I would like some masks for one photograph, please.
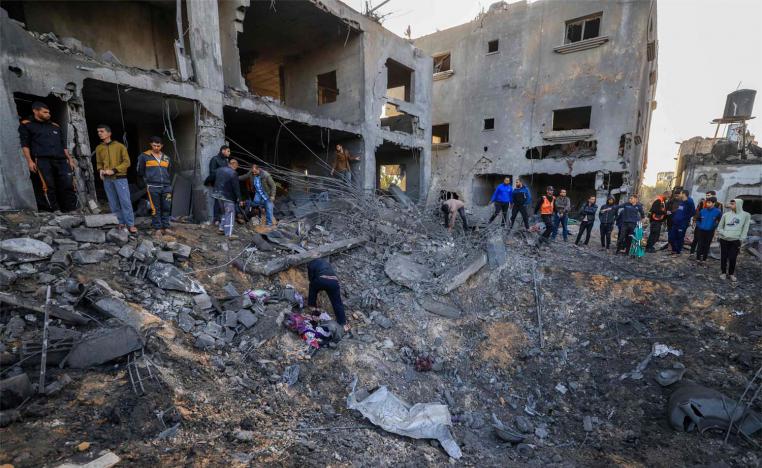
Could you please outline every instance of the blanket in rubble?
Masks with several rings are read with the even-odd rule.
[[[308,345],[316,350],[332,341],[338,341],[341,337],[341,327],[324,312],[318,317],[303,314],[295,312],[290,314],[284,322],[284,325],[290,330],[298,334]]]

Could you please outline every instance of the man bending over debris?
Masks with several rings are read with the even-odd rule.
[[[221,203],[223,208],[223,215],[219,227],[219,232],[228,237],[232,237],[237,204],[242,203],[239,178],[236,171],[238,167],[238,161],[234,159],[229,159],[227,166],[221,167],[216,170],[213,197]]]
[[[155,231],[153,235],[169,234],[170,222],[172,199],[172,193],[171,180],[169,172],[170,158],[162,152],[163,145],[161,137],[154,136],[149,139],[151,148],[139,156],[137,167],[137,173],[145,180],[152,215],[151,224]]]
[[[450,198],[442,203],[441,208],[444,218],[444,224],[448,231],[452,231],[455,222],[456,214],[460,215],[463,225],[464,232],[467,232],[468,226],[464,208],[465,204],[461,201],[455,198]]]
[[[313,309],[313,312],[317,312],[317,296],[320,291],[325,291],[328,295],[339,325],[343,326],[345,331],[348,332],[350,328],[346,321],[344,308],[340,293],[340,287],[338,279],[332,267],[328,261],[323,258],[312,260],[308,265],[309,292],[307,305]]]

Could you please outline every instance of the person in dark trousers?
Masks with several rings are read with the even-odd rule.
[[[231,152],[230,148],[226,145],[222,145],[217,155],[212,158],[209,163],[209,174],[204,182],[206,186],[212,187],[212,200],[213,204],[212,209],[212,224],[219,225],[223,212],[223,205],[214,196],[215,179],[217,170],[221,168],[227,167]]]
[[[605,205],[602,206],[598,214],[600,223],[600,234],[602,250],[606,250],[610,248],[611,242],[611,234],[619,212],[616,201],[613,197],[609,196]]]
[[[553,220],[554,203],[555,199],[553,186],[548,186],[546,189],[546,194],[540,197],[535,208],[535,214],[539,213],[545,226],[545,229],[540,239],[549,240],[553,229],[552,218]]]
[[[646,252],[653,253],[655,252],[654,245],[659,239],[662,226],[667,216],[667,207],[666,203],[669,198],[670,193],[667,190],[655,199],[649,211],[649,218],[650,228],[646,248]]]
[[[21,148],[32,178],[38,209],[43,210],[68,212],[77,208],[77,197],[74,185],[73,172],[75,168],[75,163],[66,146],[66,142],[63,132],[58,124],[52,121],[49,108],[46,104],[35,101],[32,105],[32,116],[21,121],[18,129]]]
[[[169,234],[172,202],[172,194],[171,179],[169,171],[170,165],[170,158],[162,152],[163,145],[161,137],[154,136],[149,139],[151,148],[140,155],[137,164],[137,173],[142,177],[146,184],[149,203],[151,208],[151,224],[155,231],[153,235]]]
[[[676,187],[673,191],[671,195],[666,202],[667,208],[666,227],[667,225],[668,238],[669,240],[669,234],[672,230],[673,222],[673,217],[679,206],[681,201],[680,196],[682,189],[681,187]],[[671,248],[671,243],[667,242],[660,250],[661,251]]]
[[[580,239],[585,232],[586,234],[584,245],[588,245],[595,220],[595,216],[598,209],[596,202],[595,204],[596,197],[593,195],[588,198],[588,200],[582,208],[578,216],[580,220],[580,225],[578,234],[575,241],[575,245],[579,245]]]
[[[719,223],[722,213],[716,206],[716,198],[710,197],[705,200],[704,207],[700,210],[696,225],[694,232],[694,236],[697,241],[697,251],[696,258],[702,266],[705,265],[709,252],[711,243],[716,229]]]
[[[445,227],[450,231],[453,229],[456,215],[460,215],[462,222],[464,232],[468,232],[468,225],[465,212],[465,204],[461,201],[455,198],[450,198],[441,204],[441,210],[443,214]]]
[[[669,233],[669,241],[671,248],[670,255],[679,255],[683,247],[686,231],[695,212],[695,205],[693,201],[689,196],[689,192],[683,189],[679,196],[681,200],[676,210],[672,214],[672,227]]]
[[[349,331],[350,327],[347,323],[343,303],[341,298],[339,281],[334,270],[327,260],[320,258],[311,261],[308,266],[309,291],[307,305],[315,311],[317,310],[317,296],[320,291],[324,291],[327,293],[333,308],[338,324],[344,327],[345,332]]]
[[[272,226],[273,222],[274,204],[277,191],[277,186],[271,175],[265,170],[261,168],[256,164],[252,164],[251,170],[246,174],[239,176],[239,180],[246,182],[249,188],[250,194],[247,203],[250,208],[258,207],[265,210],[265,219],[267,226]]]
[[[505,227],[507,219],[507,215],[512,199],[513,188],[509,177],[505,177],[503,182],[497,186],[490,200],[490,203],[494,203],[494,212],[487,223],[489,224],[502,212],[501,223],[501,227]]]
[[[567,242],[569,233],[568,228],[568,221],[571,210],[571,201],[567,196],[567,191],[561,188],[559,196],[554,200],[554,210],[552,230],[552,239],[555,240],[558,231],[559,225],[562,227],[562,234],[564,242]]]
[[[728,211],[725,212],[720,220],[717,230],[721,251],[721,270],[720,279],[724,280],[728,278],[731,282],[736,283],[737,279],[735,275],[736,261],[742,242],[746,241],[750,224],[750,214],[743,210],[743,199],[733,199],[728,204]]]
[[[239,178],[237,173],[238,165],[238,161],[234,159],[228,159],[228,166],[217,168],[215,175],[215,183],[213,195],[215,199],[222,205],[223,213],[219,226],[219,232],[230,238],[233,237],[233,228],[235,224],[236,207],[243,204],[241,194]]]
[[[528,189],[523,184],[521,181],[517,180],[516,185],[512,193],[511,200],[512,198],[512,210],[509,231],[513,226],[518,213],[520,213],[526,230],[529,230],[529,224],[528,220],[529,216],[527,211],[527,207],[531,206],[531,196]]]
[[[627,203],[617,205],[621,212],[622,227],[617,240],[616,254],[623,250],[625,256],[629,253],[632,241],[632,237],[638,222],[645,219],[645,214],[642,206],[638,201],[638,195],[631,195]]]
[[[701,210],[705,207],[706,201],[710,198],[714,198],[716,201],[716,191],[710,190],[705,193],[705,197],[701,199],[696,207],[696,211],[690,223],[694,226],[694,236],[690,248],[690,253],[693,254],[695,253],[698,245],[697,236],[695,231],[699,220]],[[714,206],[716,208],[722,213],[723,211],[723,207],[721,203],[715,201]]]

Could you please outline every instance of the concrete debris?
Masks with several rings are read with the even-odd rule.
[[[195,326],[195,320],[191,317],[189,313],[185,312],[180,312],[178,320],[178,325],[184,332],[189,333],[192,331]]]
[[[501,234],[497,234],[492,236],[487,240],[486,249],[490,268],[494,269],[499,268],[507,263],[507,250]]]
[[[84,217],[85,226],[91,228],[98,228],[110,225],[115,225],[119,224],[118,217],[114,214],[108,213],[110,214],[105,214],[89,215]]]
[[[152,241],[145,239],[140,242],[133,255],[133,256],[139,260],[144,262],[152,258],[156,249]]]
[[[78,242],[87,243],[102,243],[106,242],[106,235],[103,230],[84,227],[79,227],[71,230],[71,234],[74,240]]]
[[[85,335],[74,347],[66,359],[66,364],[73,368],[86,368],[102,364],[126,355],[143,347],[143,340],[135,328],[126,325],[114,328],[101,328]]]
[[[45,308],[25,299],[20,298],[15,295],[3,292],[0,292],[0,303],[4,303],[16,307],[18,307],[36,312],[40,314],[45,314]],[[87,324],[90,320],[75,311],[62,308],[52,304],[49,308],[49,312],[52,317],[58,318],[67,322],[82,325]]]
[[[674,430],[681,432],[690,432],[697,430],[702,433],[708,430],[719,430],[726,431],[731,424],[747,437],[762,429],[762,414],[757,413],[744,404],[740,404],[735,400],[729,398],[717,391],[694,383],[689,383],[681,386],[670,396],[667,407],[667,414],[670,424]]]
[[[174,264],[174,256],[172,252],[166,251],[158,251],[157,250],[156,255],[157,260],[163,262],[172,264],[173,262]]]
[[[119,298],[113,297],[103,297],[92,303],[93,307],[106,316],[116,319],[127,325],[129,325],[140,332],[143,322],[143,318],[140,313],[135,310],[128,304]]]
[[[135,248],[129,245],[123,245],[118,252],[118,256],[119,255],[124,258],[127,259],[131,258],[135,252]]]
[[[80,250],[72,253],[72,258],[75,263],[79,265],[84,265],[101,263],[107,258],[108,252],[104,250]]]
[[[196,294],[205,293],[204,288],[190,276],[186,275],[175,266],[171,264],[160,262],[155,262],[148,269],[147,278],[161,289],[179,291]]]
[[[255,325],[257,321],[257,317],[251,312],[247,310],[243,309],[237,313],[237,319],[242,325],[248,329]]]
[[[10,409],[15,408],[21,404],[25,399],[33,395],[34,390],[27,374],[23,373],[0,381],[0,409]]]
[[[591,416],[587,415],[586,414],[583,418],[583,430],[586,432],[592,432],[593,428],[593,425]]]
[[[420,305],[427,311],[433,314],[452,319],[460,318],[461,310],[455,306],[451,305],[429,298],[425,298],[419,301]]]
[[[81,462],[67,462],[56,466],[56,468],[110,468],[118,464],[122,459],[112,452],[107,450],[99,453],[97,458],[91,461]]]
[[[198,308],[206,310],[212,308],[212,299],[208,294],[204,293],[197,295],[193,296],[193,300],[195,304]]]
[[[0,260],[9,260],[22,262],[42,260],[53,256],[54,249],[46,243],[35,239],[27,238],[13,238],[0,241]]]
[[[63,374],[59,379],[52,383],[47,385],[44,390],[45,395],[49,396],[53,395],[57,393],[61,390],[67,385],[73,381],[68,374]]]
[[[298,363],[293,365],[289,366],[284,370],[283,375],[283,380],[289,387],[293,387],[297,382],[299,377],[300,371],[300,367]]]
[[[433,279],[433,275],[427,267],[416,262],[411,257],[401,254],[396,254],[389,259],[384,266],[384,270],[386,274],[391,280],[400,285],[413,289],[418,288],[421,283],[429,282]]]
[[[390,194],[393,196],[396,201],[402,205],[405,209],[411,208],[415,206],[411,199],[407,195],[407,194],[400,189],[400,187],[395,184],[391,184],[388,189]]]
[[[526,436],[515,431],[510,428],[500,421],[496,415],[492,413],[493,428],[498,438],[506,442],[514,443],[518,443],[523,442],[526,438]]]
[[[81,216],[64,215],[58,216],[51,221],[55,223],[62,228],[69,230],[76,227],[81,225],[84,220]]]
[[[122,229],[112,228],[107,232],[106,236],[107,240],[108,240],[119,245],[123,245],[129,242],[129,234],[126,229]]]
[[[655,378],[659,385],[666,387],[675,383],[681,380],[686,371],[685,367],[682,363],[676,362],[671,369],[666,369],[660,370],[657,374]]]
[[[205,333],[200,333],[197,337],[194,346],[197,348],[204,350],[212,348],[217,344],[215,338]]]
[[[456,267],[454,268],[444,275],[445,281],[445,285],[442,289],[443,294],[448,294],[462,285],[472,276],[478,272],[483,267],[487,264],[487,256],[483,253],[478,253],[464,262],[466,268]]]
[[[8,270],[4,268],[0,267],[0,287],[7,287],[13,284],[17,280],[18,276],[15,272]]]
[[[380,387],[364,399],[358,400],[358,395],[355,391],[357,380],[356,377],[352,385],[352,390],[347,399],[347,408],[357,410],[374,424],[389,432],[418,439],[436,439],[451,458],[458,459],[463,455],[451,432],[452,420],[448,407],[437,403],[416,404],[412,406],[400,399],[385,386]]]

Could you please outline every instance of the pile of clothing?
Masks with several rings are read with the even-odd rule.
[[[309,349],[313,352],[333,341],[339,341],[343,335],[343,328],[326,313],[322,312],[319,316],[314,316],[293,312],[284,320],[284,325],[290,330],[298,334],[307,344]]]

